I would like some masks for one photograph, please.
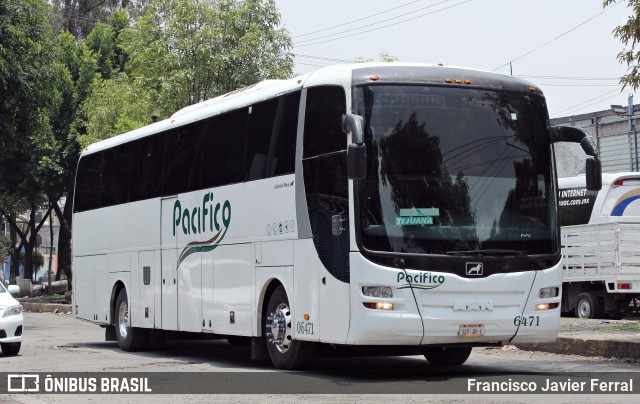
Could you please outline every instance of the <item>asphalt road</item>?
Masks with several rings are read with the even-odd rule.
[[[172,372],[179,374],[186,372],[208,372],[212,375],[223,375],[233,382],[233,373],[237,373],[236,378],[252,380],[253,392],[260,387],[251,375],[266,375],[270,377],[263,381],[265,394],[249,395],[148,395],[142,396],[118,395],[118,402],[273,402],[297,402],[301,400],[312,402],[371,402],[367,397],[375,397],[374,402],[417,402],[428,401],[453,402],[548,402],[548,396],[542,395],[465,395],[383,394],[387,385],[392,393],[412,390],[426,382],[438,382],[443,386],[473,377],[481,378],[503,373],[574,372],[597,374],[608,372],[640,372],[640,364],[601,358],[591,358],[514,350],[476,348],[465,365],[455,370],[433,367],[421,356],[399,357],[337,357],[318,359],[311,371],[285,374],[274,369],[267,362],[250,360],[248,348],[229,345],[226,340],[206,341],[172,341],[160,350],[138,353],[127,353],[118,349],[116,343],[104,341],[104,331],[99,327],[74,319],[70,316],[47,313],[25,313],[25,337],[20,354],[15,357],[0,357],[0,372],[24,373],[91,372]],[[0,397],[0,402],[19,403],[46,402],[101,402],[114,396],[96,395],[90,396],[68,395],[11,395]],[[595,402],[636,402],[639,395],[579,395],[554,395],[556,403]],[[286,391],[292,380],[297,384],[308,384],[310,391],[326,393],[319,395],[284,394],[279,390]],[[295,377],[284,381],[282,389],[272,384],[274,376]],[[369,396],[364,394],[363,388],[377,395]],[[341,395],[359,390],[359,394]],[[633,389],[640,390],[639,384]]]

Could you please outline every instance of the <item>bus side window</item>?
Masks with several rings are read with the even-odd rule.
[[[102,172],[102,153],[96,153],[84,156],[80,160],[76,180],[74,212],[80,212],[95,209],[100,207],[101,184]]]
[[[242,182],[244,180],[247,136],[247,108],[241,109],[221,115],[215,116],[204,121],[202,132],[203,139],[200,150],[201,156],[201,179],[200,188],[219,186]]]
[[[279,101],[277,98],[255,104],[251,108],[251,112],[248,118],[247,152],[246,171],[246,179],[249,180],[261,179],[266,177],[267,162],[271,140],[277,129],[274,125],[277,120],[277,116]]]
[[[300,96],[300,92],[295,92],[278,98],[259,103],[253,105],[251,114],[249,115],[247,153],[246,180],[252,180],[294,173],[295,164],[295,149]]]
[[[346,113],[346,96],[343,88],[339,86],[320,86],[309,88],[307,94],[304,131],[303,156],[305,158],[317,156],[341,150],[345,150],[347,146],[347,138],[342,129],[341,119],[342,115]]]

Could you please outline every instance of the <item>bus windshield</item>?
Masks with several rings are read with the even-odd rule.
[[[458,87],[377,84],[356,87],[354,91],[355,112],[365,118],[365,141],[367,149],[367,177],[356,184],[359,242],[368,251],[419,254],[453,254],[457,251],[482,250],[513,250],[530,254],[557,254],[558,248],[552,152],[548,117],[544,98],[539,94]]]

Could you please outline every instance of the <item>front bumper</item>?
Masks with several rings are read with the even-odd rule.
[[[1,318],[0,319],[0,343],[9,343],[18,342],[22,341],[23,335],[23,329],[24,319],[22,314],[19,315]]]

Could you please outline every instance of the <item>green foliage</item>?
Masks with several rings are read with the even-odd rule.
[[[32,256],[33,261],[33,265],[34,271],[43,267],[45,262],[44,256],[38,251],[33,251]],[[21,251],[20,256],[20,264],[24,264],[25,257],[25,253]]]
[[[0,263],[3,263],[7,261],[7,257],[10,255],[13,250],[12,245],[11,247],[11,242],[8,238],[4,236],[0,236]]]
[[[381,52],[380,54],[379,52],[379,57],[378,61],[381,62],[394,62],[399,61],[399,58],[387,52]],[[366,59],[363,57],[359,56],[355,58],[355,63],[365,63],[374,62],[374,59]]]
[[[87,116],[86,134],[77,136],[82,149],[94,142],[132,130],[150,123],[153,112],[153,103],[149,92],[139,87],[137,83],[130,79],[125,73],[121,73],[117,78],[109,80],[96,80],[92,88],[92,95],[86,101],[84,106]]]
[[[623,64],[628,66],[627,73],[620,79],[620,83],[624,87],[628,86],[636,90],[640,87],[640,50],[636,48],[640,40],[640,0],[603,0],[603,7],[607,7],[621,1],[628,1],[632,13],[628,18],[626,23],[615,28],[613,32],[614,36],[620,40],[624,46],[623,50],[617,55],[618,60]]]

